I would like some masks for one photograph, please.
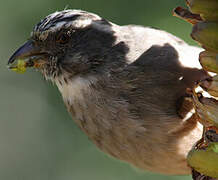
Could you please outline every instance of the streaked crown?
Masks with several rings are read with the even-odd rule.
[[[86,26],[90,25],[92,22],[92,21],[101,20],[102,18],[95,14],[80,10],[63,10],[65,11],[56,12],[51,14],[47,16],[43,19],[35,26],[33,31],[36,32],[40,32],[48,30],[53,30],[53,31],[57,30],[63,26],[67,28],[67,27],[71,26],[75,28],[83,28]]]

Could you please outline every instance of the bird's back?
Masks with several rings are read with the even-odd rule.
[[[178,110],[183,103],[183,98],[186,97],[186,88],[190,88],[194,86],[195,81],[205,78],[206,75],[204,71],[198,69],[199,65],[198,60],[198,53],[200,49],[190,46],[174,36],[162,31],[154,29],[135,26],[116,27],[117,43],[124,42],[127,46],[129,50],[126,56],[129,64],[103,76],[76,79],[71,85],[67,84],[71,97],[76,88],[78,91],[74,93],[72,105],[66,102],[69,111],[80,127],[101,150],[121,160],[126,161],[140,168],[166,174],[186,174],[190,172],[186,162],[186,156],[191,147],[200,137],[202,132],[202,128],[196,121],[195,116],[190,113],[191,108],[190,106],[183,118],[178,114]],[[185,64],[190,67],[184,67]]]
[[[126,42],[129,48],[129,53],[128,51],[127,57],[129,60],[131,62],[135,60],[139,57],[151,47],[156,45],[161,46],[165,46],[163,45],[168,44],[172,46],[178,54],[178,59],[181,64],[187,67],[195,67],[201,69],[201,66],[198,60],[198,56],[202,49],[197,47],[191,46],[189,45],[179,38],[165,31],[148,27],[146,27],[135,25],[128,25],[126,26],[120,26],[116,27],[115,35],[117,35],[117,42],[122,41]]]

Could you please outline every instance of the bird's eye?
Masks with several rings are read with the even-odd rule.
[[[69,36],[67,34],[63,33],[58,36],[56,41],[59,43],[64,44],[68,42],[69,40]]]

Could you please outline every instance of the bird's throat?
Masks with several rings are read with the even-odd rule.
[[[72,104],[73,106],[74,101],[78,101],[79,100],[83,101],[84,97],[84,93],[86,93],[86,94],[91,91],[90,85],[95,83],[98,80],[94,77],[90,76],[86,77],[82,77],[78,76],[77,77],[69,78],[62,76],[55,79],[55,82],[59,90],[62,95],[64,102],[71,106]]]

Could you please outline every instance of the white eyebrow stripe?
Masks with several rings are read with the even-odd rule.
[[[71,26],[77,28],[83,28],[88,26],[92,24],[92,20],[90,19],[86,19],[82,20],[77,20],[73,22],[59,22],[54,26],[49,29],[49,30],[53,31],[53,32],[58,30],[64,26],[66,27],[66,28]]]

